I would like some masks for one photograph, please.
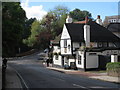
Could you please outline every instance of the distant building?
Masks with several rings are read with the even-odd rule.
[[[120,23],[110,23],[107,28],[107,29],[120,38]]]
[[[114,16],[106,16],[104,21],[103,24],[106,28],[110,23],[120,23],[120,15],[116,15]]]

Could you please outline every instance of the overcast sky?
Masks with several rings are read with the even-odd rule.
[[[46,2],[50,0],[45,1],[47,0],[41,0],[43,1],[39,0],[40,1],[34,0],[35,1],[25,0],[27,1],[22,2],[24,1],[21,1],[21,5],[26,12],[27,17],[29,18],[33,18],[35,17],[40,20],[40,18],[41,20],[43,16],[47,14],[47,13],[50,9],[52,10],[55,6],[62,5],[68,7],[69,10],[71,11],[75,9],[76,8],[80,9],[81,10],[85,10],[89,11],[92,15],[93,18],[96,19],[97,15],[101,15],[101,17],[104,21],[105,16],[119,15],[118,14],[118,4],[117,0],[116,1],[114,0],[108,0],[112,2],[110,2],[106,1],[105,3],[105,0],[101,2],[96,2],[89,0],[92,2],[83,2],[84,1],[82,0],[82,3],[81,1],[71,0],[68,1],[70,2],[67,2],[63,0],[59,1],[61,0],[55,0],[57,1],[52,0],[55,2]],[[84,0],[85,1],[87,0]]]

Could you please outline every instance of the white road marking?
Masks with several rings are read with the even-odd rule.
[[[88,88],[107,88],[109,87],[105,87],[97,86],[93,86]]]
[[[51,77],[58,80],[66,82],[65,81],[65,80],[59,78]]]
[[[22,77],[18,72],[18,70],[17,72],[14,68],[15,71],[21,79],[23,83],[27,89],[28,90],[29,90],[29,89],[27,85]]]
[[[74,84],[72,85],[80,88],[83,88],[88,90],[92,90],[88,88],[77,84]]]
[[[80,85],[74,84],[72,85],[75,86],[82,88],[87,88],[85,87]]]

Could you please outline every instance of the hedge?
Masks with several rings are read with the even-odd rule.
[[[115,62],[111,63],[107,63],[106,67],[107,69],[107,74],[110,76],[115,76],[119,77],[120,75],[120,62]]]
[[[116,69],[120,68],[120,62],[113,62],[111,63],[107,63],[106,67],[108,71],[109,70],[112,69]]]

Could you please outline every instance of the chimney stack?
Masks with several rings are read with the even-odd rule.
[[[102,24],[102,18],[101,20],[100,15],[98,15],[96,21],[96,23],[100,24],[101,26]]]
[[[72,23],[73,19],[72,21],[72,18],[70,18],[69,14],[66,19],[66,23]]]
[[[86,16],[85,19],[85,24],[89,23],[88,22],[88,16]]]
[[[86,17],[85,20],[84,31],[84,35],[85,45],[86,47],[90,47],[90,25],[87,25],[88,21],[88,17]]]

